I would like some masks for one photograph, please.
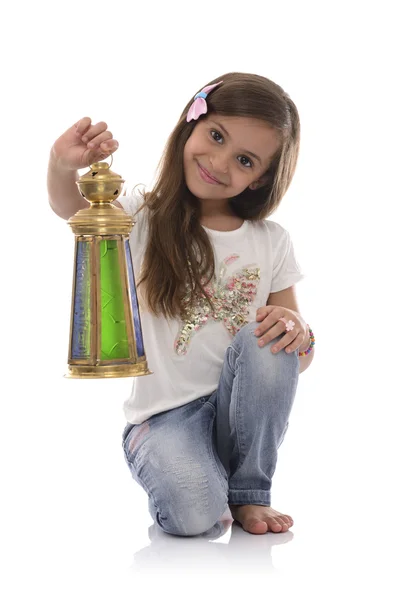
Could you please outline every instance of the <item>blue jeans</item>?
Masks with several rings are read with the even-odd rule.
[[[203,534],[212,528],[226,511],[229,504],[253,504],[270,506],[272,478],[276,467],[278,449],[285,435],[297,387],[299,372],[299,350],[288,354],[283,350],[273,355],[270,347],[283,337],[284,332],[261,349],[254,331],[259,323],[251,322],[243,327],[234,337],[226,352],[217,390],[209,396],[199,398],[180,407],[159,413],[140,424],[126,423],[122,443],[125,459],[133,477],[148,494],[150,514],[163,530],[170,534],[188,536]]]

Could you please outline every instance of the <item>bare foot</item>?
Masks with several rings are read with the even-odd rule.
[[[293,520],[290,516],[282,514],[270,507],[257,505],[229,505],[233,518],[241,524],[243,529],[248,532],[254,534],[263,534],[269,531],[276,533],[282,533],[287,531],[293,524]]]

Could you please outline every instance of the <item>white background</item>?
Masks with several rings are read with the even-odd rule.
[[[398,39],[394,1],[366,2],[165,2],[69,2],[21,2],[2,10],[2,76],[1,111],[2,209],[1,314],[2,318],[0,451],[1,461],[1,597],[10,600],[26,598],[86,600],[149,598],[170,594],[181,597],[238,597],[239,592],[313,598],[398,597],[399,490],[398,486],[399,320],[398,295],[399,144]],[[289,533],[252,536],[235,527],[219,540],[177,539],[169,535],[150,541],[146,493],[132,480],[122,454],[121,436],[125,421],[121,407],[131,388],[132,379],[79,381],[66,379],[74,240],[69,225],[50,210],[47,197],[47,162],[52,143],[78,119],[89,115],[94,123],[105,120],[120,145],[111,167],[131,185],[150,184],[166,140],[187,101],[211,79],[230,71],[254,72],[274,80],[288,92],[298,107],[302,129],[301,153],[295,178],[279,209],[271,217],[290,231],[298,260],[307,276],[298,286],[299,308],[316,335],[316,354],[310,369],[301,374],[289,430],[280,451],[273,487],[273,507],[292,516],[295,524]]]

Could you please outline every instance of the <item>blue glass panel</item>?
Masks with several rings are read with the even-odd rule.
[[[127,267],[130,290],[132,310],[138,356],[141,357],[145,355],[144,348],[140,317],[135,284],[134,278],[133,267],[130,245],[129,244],[129,239],[125,239],[125,250],[127,262]]]
[[[72,359],[86,359],[90,358],[91,341],[91,305],[90,280],[91,276],[90,269],[90,243],[83,241],[77,241],[77,248],[74,305],[72,337]]]

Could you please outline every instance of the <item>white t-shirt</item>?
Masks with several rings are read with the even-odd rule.
[[[297,283],[305,277],[295,257],[293,246],[289,233],[279,224],[268,219],[258,222],[245,221],[239,229],[226,232],[211,230],[205,227],[213,246],[216,263],[216,280],[211,280],[209,287],[213,292],[212,300],[216,309],[215,319],[206,303],[201,301],[196,310],[186,323],[176,319],[172,320],[154,316],[141,305],[139,292],[138,297],[145,353],[148,365],[153,374],[134,378],[131,394],[124,402],[124,412],[127,422],[139,424],[155,414],[181,406],[198,398],[211,394],[217,389],[226,350],[237,331],[246,324],[256,320],[256,310],[265,305],[270,293],[285,289]],[[135,280],[138,281],[146,244],[147,229],[146,216],[147,207],[134,217],[134,224],[130,237],[130,242]],[[117,198],[128,215],[133,216],[143,201],[142,196],[134,194]]]

